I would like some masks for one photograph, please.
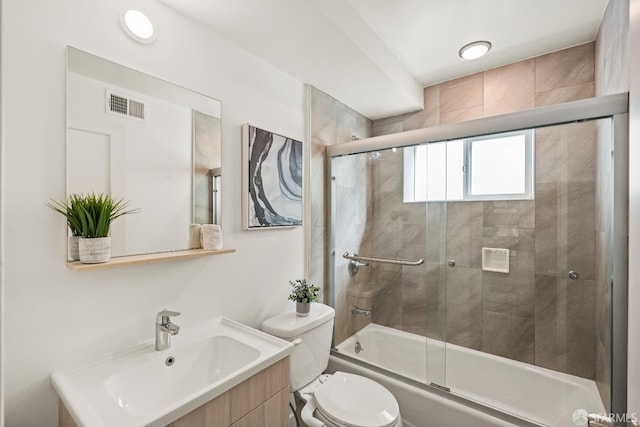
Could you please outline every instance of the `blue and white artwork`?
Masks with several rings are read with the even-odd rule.
[[[289,227],[302,225],[302,142],[248,125],[243,125],[243,147],[244,175],[247,180],[245,188],[249,191],[245,202],[246,210],[243,220],[244,229],[262,229],[274,227]]]

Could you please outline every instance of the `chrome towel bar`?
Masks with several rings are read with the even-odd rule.
[[[356,254],[351,255],[349,252],[344,252],[342,256],[346,259],[356,262],[362,262],[366,263],[373,262],[385,263],[401,265],[414,266],[420,265],[424,263],[424,259],[414,260],[394,259],[390,258],[370,257],[364,256],[360,256]]]

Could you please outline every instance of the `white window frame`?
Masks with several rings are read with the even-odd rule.
[[[464,146],[464,170],[463,201],[498,200],[532,200],[534,197],[534,174],[535,170],[534,166],[533,143],[533,129],[515,131],[470,138],[465,139]],[[523,193],[476,195],[471,194],[472,182],[472,171],[473,165],[471,160],[472,156],[473,143],[476,142],[519,135],[523,135],[525,139],[525,188]]]
[[[404,152],[403,173],[404,177],[403,190],[403,199],[405,203],[409,203],[413,202],[418,203],[444,201],[479,201],[512,200],[534,200],[534,175],[535,171],[534,162],[534,129],[525,129],[527,130],[513,131],[468,138],[463,139],[464,143],[463,154],[463,168],[464,175],[463,180],[462,199],[457,199],[429,200],[427,195],[427,200],[416,200],[415,195],[415,179],[416,163],[417,159],[415,155],[416,148],[422,144],[404,148]],[[525,190],[523,193],[476,195],[471,194],[472,176],[472,157],[473,143],[479,141],[514,136],[523,135],[525,139]]]

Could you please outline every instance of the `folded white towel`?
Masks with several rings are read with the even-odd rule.
[[[217,250],[222,249],[223,245],[222,233],[220,225],[212,224],[203,224],[201,228],[201,236],[202,248],[205,250]]]
[[[201,247],[201,237],[200,239],[201,231],[201,224],[190,224],[189,229],[189,249],[197,249]]]

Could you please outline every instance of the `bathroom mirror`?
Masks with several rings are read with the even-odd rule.
[[[192,249],[189,237],[190,224],[220,223],[221,164],[220,101],[68,46],[67,51],[67,193],[105,192],[128,201],[131,208],[139,208],[141,212],[118,218],[111,227],[113,257]]]

